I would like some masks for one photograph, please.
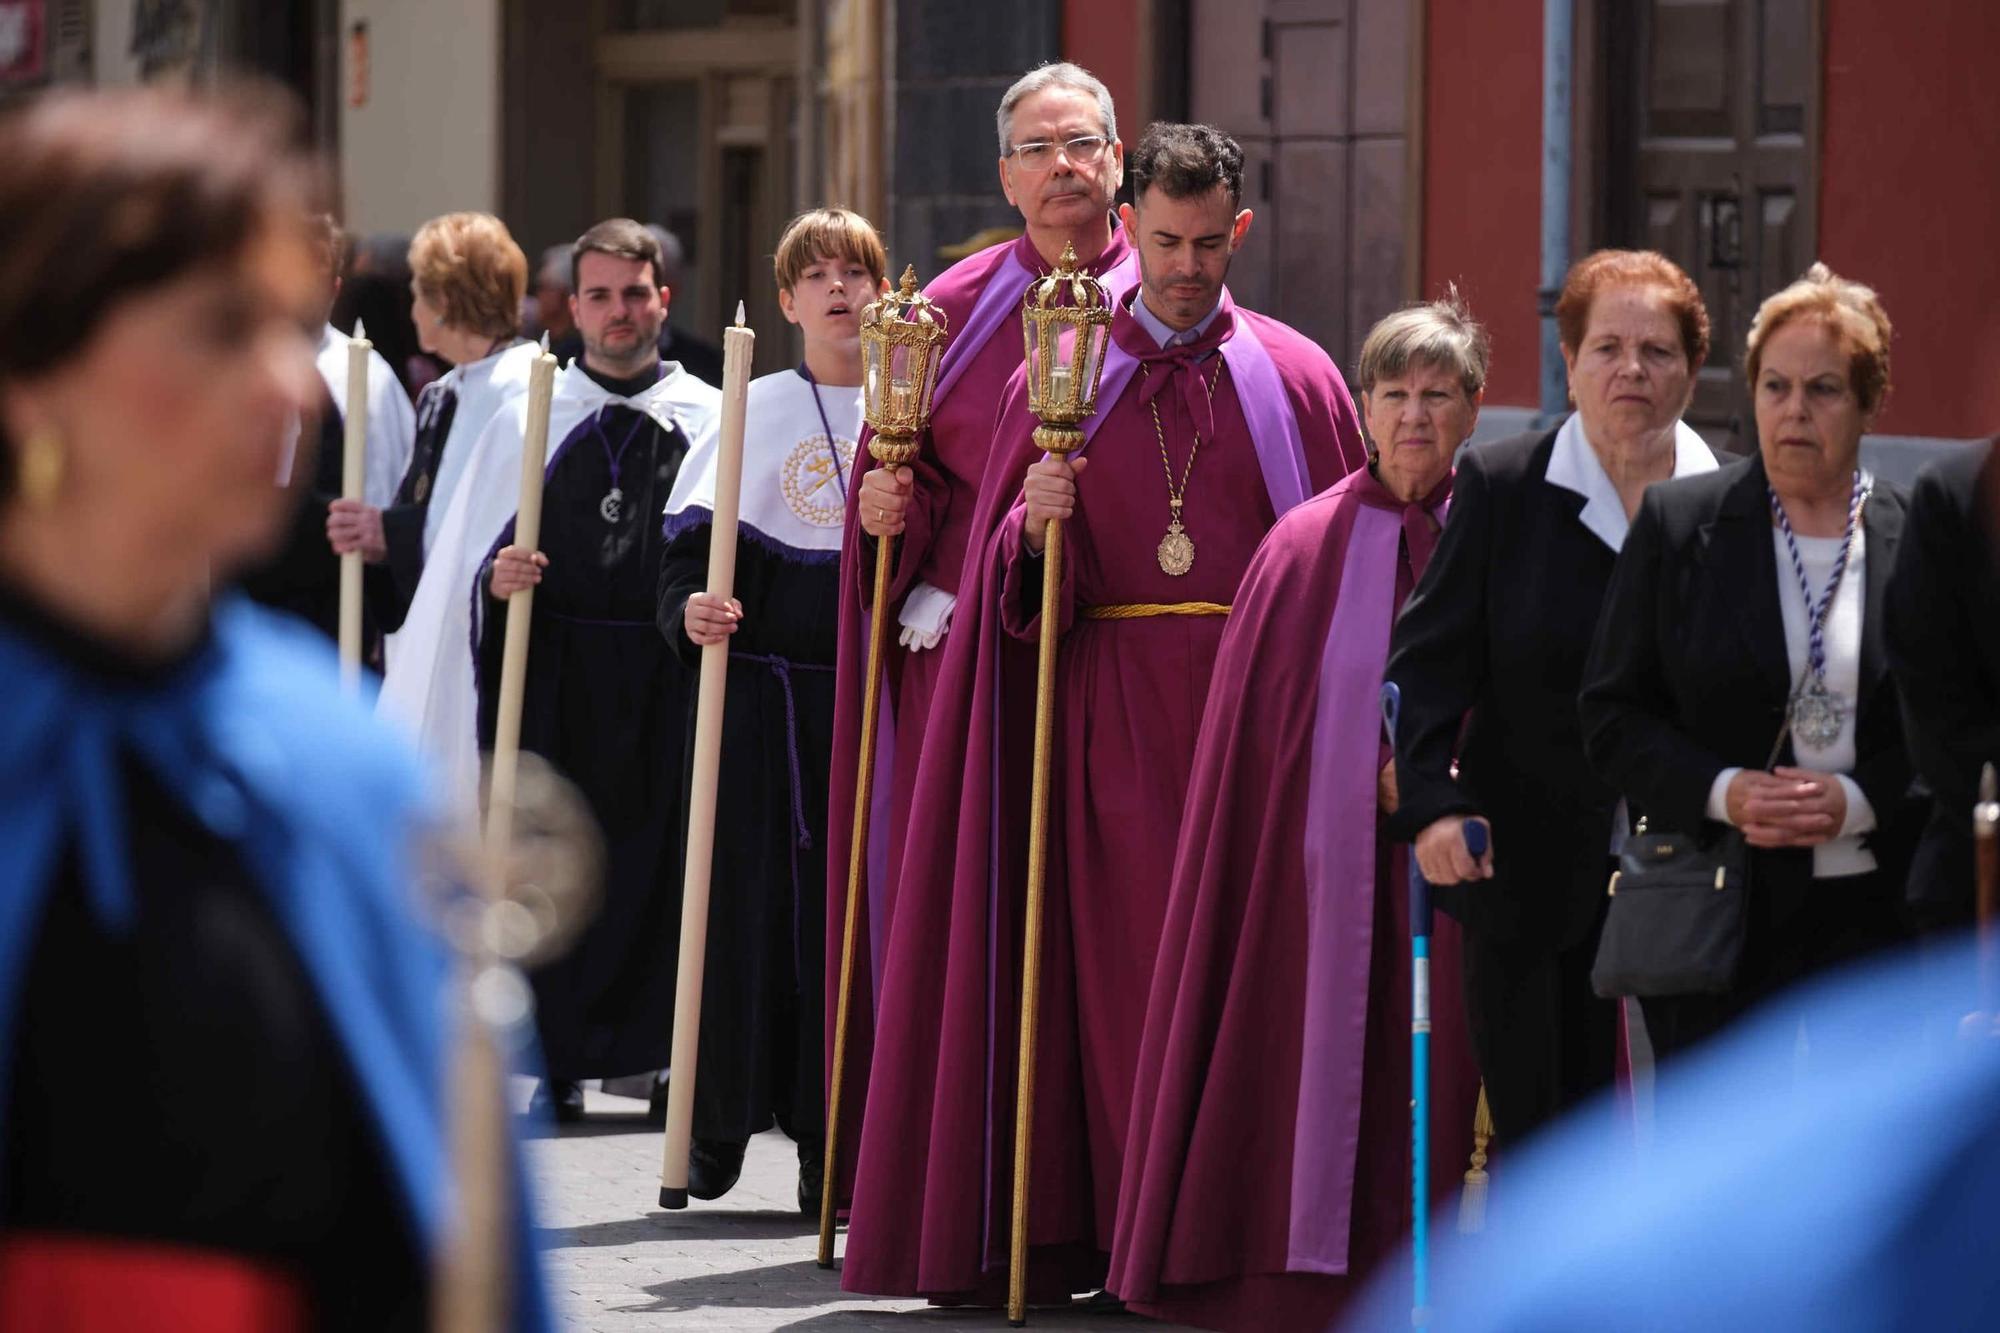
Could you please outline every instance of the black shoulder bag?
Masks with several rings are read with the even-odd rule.
[[[1592,988],[1601,998],[1721,994],[1733,987],[1745,937],[1748,847],[1740,831],[1731,826],[1705,837],[1667,831],[1649,832],[1643,818],[1623,849],[1607,890],[1611,900],[1591,975]],[[1774,766],[1791,725],[1790,704],[1764,768]]]

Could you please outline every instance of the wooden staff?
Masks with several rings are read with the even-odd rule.
[[[659,1202],[666,1209],[687,1207],[688,1164],[697,1060],[723,716],[729,652],[728,640],[702,646],[689,806],[676,997]],[[707,594],[727,601],[733,594],[747,392],[755,337],[739,301],[735,323],[724,335],[724,379]]]
[[[1032,772],[1029,855],[1025,908],[1018,1075],[1016,1095],[1008,1317],[1014,1328],[1025,1324],[1029,1186],[1039,1000],[1042,927],[1048,854],[1049,788],[1051,779],[1063,524],[1058,518],[1046,524],[1038,653],[1037,693]],[[1085,442],[1080,431],[1036,430],[1037,442],[1051,455],[1064,458]]]
[[[346,410],[344,424],[342,497],[355,503],[363,499],[368,415],[368,373],[372,344],[366,337],[364,323],[357,319],[352,340],[348,343]],[[359,693],[362,640],[363,559],[358,549],[340,555],[338,622],[338,649],[342,690],[351,695]]]

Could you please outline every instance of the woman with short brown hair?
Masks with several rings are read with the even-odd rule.
[[[385,633],[399,629],[407,615],[431,544],[475,440],[499,408],[524,392],[536,349],[517,335],[528,270],[525,257],[503,222],[487,213],[457,212],[432,219],[421,227],[409,245],[414,322],[422,349],[452,364],[453,369],[426,387],[418,400],[416,441],[409,466],[389,507],[379,509],[357,501],[335,501],[330,510],[326,532],[336,552],[360,551],[369,565],[366,587],[371,612]]]
[[[1602,598],[1633,513],[1651,483],[1715,468],[1713,452],[1680,421],[1708,350],[1709,320],[1693,282],[1667,258],[1652,252],[1600,251],[1577,262],[1567,277],[1557,311],[1574,413],[1559,427],[1465,450],[1456,473],[1451,520],[1396,629],[1385,677],[1402,689],[1395,765],[1401,804],[1391,828],[1416,842],[1415,854],[1442,907],[1462,923],[1466,1015],[1498,1130],[1512,1142],[1612,1080],[1617,1040],[1617,1011],[1589,988],[1612,852],[1626,832],[1617,794],[1592,775],[1584,757],[1575,704]],[[1491,825],[1491,847],[1476,860],[1468,852],[1462,827],[1471,818]]]

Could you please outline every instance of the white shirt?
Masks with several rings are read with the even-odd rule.
[[[1873,854],[1862,845],[1862,835],[1876,828],[1875,812],[1861,788],[1848,774],[1856,762],[1856,703],[1858,699],[1866,560],[1864,529],[1857,527],[1848,563],[1828,612],[1824,635],[1827,658],[1826,685],[1845,702],[1839,734],[1825,747],[1812,746],[1794,732],[1791,739],[1798,767],[1835,774],[1846,795],[1846,814],[1838,836],[1813,848],[1814,878],[1861,875],[1878,868]],[[1810,649],[1807,611],[1782,531],[1773,524],[1772,532],[1791,681],[1798,682],[1807,670]],[[1799,555],[1816,598],[1824,592],[1841,544],[1840,537],[1796,537]],[[1742,768],[1730,767],[1719,773],[1710,788],[1707,815],[1728,823],[1726,797],[1729,783]]]
[[[1590,446],[1578,414],[1573,412],[1558,430],[1544,480],[1581,496],[1587,501],[1578,520],[1616,554],[1620,551],[1631,526],[1624,504],[1595,449]],[[1676,420],[1673,479],[1714,471],[1718,465],[1712,450],[1692,428]],[[1627,840],[1630,821],[1627,803],[1622,798],[1614,811],[1609,853],[1618,856]]]
[[[415,430],[414,406],[386,361],[371,349],[368,368],[368,393],[363,497],[366,503],[379,509],[391,504],[412,456]],[[327,324],[316,354],[315,365],[344,421],[347,414],[347,360],[350,337]],[[279,477],[281,485],[290,476],[296,448],[297,425],[294,421],[291,442],[284,451]]]

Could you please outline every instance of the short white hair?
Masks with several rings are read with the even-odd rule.
[[[1013,146],[1011,136],[1014,113],[1020,103],[1032,95],[1053,88],[1071,89],[1085,93],[1094,98],[1098,106],[1105,136],[1110,141],[1118,141],[1114,104],[1110,92],[1103,82],[1079,65],[1066,61],[1044,63],[1025,74],[1010,87],[1001,99],[996,116],[1000,156],[1006,157]]]

